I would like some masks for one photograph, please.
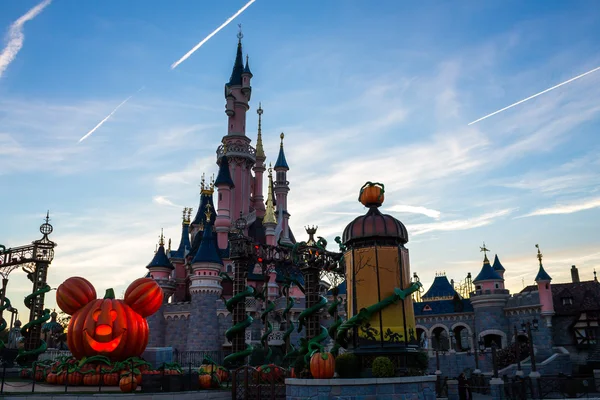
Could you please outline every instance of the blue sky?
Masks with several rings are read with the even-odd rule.
[[[121,293],[130,281],[144,274],[161,230],[177,244],[183,206],[197,207],[201,174],[216,172],[215,150],[226,130],[223,87],[230,74],[235,54],[237,23],[243,23],[243,42],[254,76],[248,135],[255,139],[258,101],[264,106],[263,135],[268,159],[275,161],[280,132],[286,132],[285,147],[289,165],[291,226],[297,237],[303,237],[303,226],[314,223],[331,242],[353,218],[365,211],[356,200],[360,186],[369,179],[387,184],[385,210],[403,221],[409,229],[412,268],[427,285],[439,270],[458,281],[481,268],[481,242],[499,255],[507,270],[507,286],[515,291],[532,282],[537,270],[534,245],[538,242],[545,256],[544,263],[555,282],[569,280],[570,264],[578,265],[582,279],[591,279],[593,269],[600,266],[598,222],[600,215],[600,71],[471,126],[467,123],[600,65],[600,15],[595,1],[485,1],[440,2],[290,1],[259,0],[173,71],[169,66],[244,5],[246,1],[97,1],[55,0],[23,25],[23,46],[0,74],[0,179],[3,189],[0,213],[0,243],[11,247],[36,240],[43,215],[50,208],[57,250],[48,281],[54,288],[70,275],[81,275],[93,282],[100,294],[109,286]],[[40,2],[23,0],[0,2],[0,27],[6,46],[12,24]],[[11,275],[8,293],[17,307],[30,284],[18,270]],[[139,88],[145,87],[84,142],[77,141]]]

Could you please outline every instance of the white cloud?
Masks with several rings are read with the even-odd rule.
[[[174,203],[166,197],[164,196],[154,196],[153,198],[153,202],[159,205],[179,208],[183,208],[183,206],[178,205]]]
[[[439,211],[420,206],[396,205],[385,209],[391,212],[406,213],[410,213],[421,214],[427,216],[431,218],[438,219],[440,218],[441,212]]]
[[[408,231],[414,235],[418,235],[430,232],[439,231],[455,231],[472,229],[488,225],[500,218],[508,215],[515,211],[515,209],[504,209],[477,216],[472,218],[451,220],[424,224],[416,224],[407,226]]]
[[[593,198],[595,199],[581,200],[577,201],[570,204],[559,204],[550,207],[538,209],[532,212],[522,216],[518,218],[546,215],[567,214],[575,213],[581,211],[592,209],[600,207],[600,198]]]
[[[0,78],[15,58],[22,47],[24,40],[23,27],[25,23],[33,19],[43,11],[51,2],[51,0],[44,0],[43,2],[37,5],[15,21],[10,27],[6,38],[7,43],[0,56]]]

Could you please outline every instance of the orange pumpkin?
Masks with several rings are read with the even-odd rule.
[[[363,205],[368,207],[373,206],[379,206],[383,203],[384,199],[384,185],[380,183],[367,182],[361,189],[359,195],[359,200]]]
[[[136,378],[130,375],[125,375],[120,379],[119,383],[119,387],[122,392],[131,392],[135,391],[137,387],[137,383]]]
[[[200,374],[207,374],[212,375],[213,373],[217,377],[219,382],[223,382],[229,380],[229,371],[223,367],[213,364],[203,364],[199,369]]]
[[[274,364],[269,364],[267,365],[263,365],[257,368],[261,381],[267,383],[277,383],[281,380],[284,375],[284,370],[280,367]]]
[[[119,375],[116,373],[108,373],[103,375],[102,376],[102,380],[104,385],[107,386],[117,386],[119,382]]]
[[[310,371],[313,378],[318,379],[330,379],[334,376],[335,370],[335,359],[331,353],[315,353],[310,360]]]
[[[58,374],[50,372],[52,373],[48,373],[46,377],[46,382],[49,384],[56,384],[57,382],[57,375]]]
[[[296,378],[295,370],[292,366],[292,368],[290,368],[289,372],[290,378]]]
[[[67,379],[70,386],[78,386],[82,384],[83,380],[83,375],[79,372],[73,372],[69,374]]]
[[[114,361],[120,361],[135,356],[141,355],[147,345],[149,332],[147,322],[145,318],[158,310],[162,303],[163,295],[162,290],[154,280],[146,278],[136,280],[128,287],[124,300],[115,300],[113,289],[107,289],[104,299],[93,299],[78,309],[74,310],[76,306],[80,306],[94,291],[90,283],[83,278],[70,278],[57,289],[57,303],[61,298],[59,305],[65,312],[73,314],[68,327],[67,341],[69,349],[76,359],[98,355],[104,355]],[[144,293],[139,292],[139,288],[144,289]],[[68,286],[72,283],[74,287]]]
[[[99,386],[100,382],[100,375],[94,372],[86,374],[83,375],[83,385],[88,386]]]
[[[205,389],[210,389],[212,385],[212,379],[211,375],[205,374],[201,375],[199,375],[199,384],[200,388]]]

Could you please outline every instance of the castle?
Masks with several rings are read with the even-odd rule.
[[[537,359],[546,360],[556,353],[568,354],[574,365],[596,364],[599,360],[600,354],[597,339],[600,310],[600,284],[595,275],[593,280],[581,281],[576,266],[571,267],[572,282],[552,284],[552,279],[543,266],[541,253],[538,247],[538,270],[534,285],[525,287],[520,293],[512,294],[504,286],[505,269],[496,254],[492,264],[485,255],[480,272],[472,281],[470,272],[463,284],[456,284],[443,274],[437,274],[430,288],[422,295],[417,297],[414,306],[417,334],[421,341],[421,345],[431,351],[439,350],[452,353],[470,352],[475,348],[489,350],[493,344],[500,349],[519,343],[527,343],[529,339],[526,329],[528,322],[531,328],[531,339]],[[482,250],[488,252],[484,245]]]
[[[256,243],[274,245],[278,242],[292,244],[296,242],[288,223],[290,216],[287,206],[287,198],[290,187],[287,178],[288,167],[283,146],[284,134],[280,135],[281,143],[275,165],[268,169],[267,196],[265,200],[263,182],[266,169],[266,155],[263,148],[261,126],[263,109],[258,107],[258,131],[255,148],[251,144],[251,140],[246,134],[246,115],[250,107],[252,75],[247,55],[244,65],[240,32],[231,78],[225,85],[227,132],[217,150],[218,173],[215,179],[208,182],[202,177],[199,207],[192,221],[190,209],[184,209],[180,243],[177,249],[166,248],[162,235],[154,257],[148,265],[149,275],[157,281],[165,293],[165,302],[160,311],[148,319],[151,333],[149,347],[170,346],[180,351],[191,350],[217,351],[232,346],[225,338],[224,331],[231,326],[231,316],[225,307],[224,301],[232,297],[232,283],[222,279],[221,273],[233,275],[233,265],[229,256],[229,240],[236,230],[236,220],[243,218],[247,225],[243,232]],[[265,278],[259,269],[248,274],[248,285],[260,290],[267,283],[269,300],[277,300],[283,277],[274,271]],[[289,294],[298,300],[291,313],[296,316],[302,310],[304,296],[297,286],[292,286]],[[262,310],[262,301],[252,298],[246,300],[248,313],[255,316]],[[276,320],[269,342],[272,346],[282,344],[280,322]],[[261,326],[258,320],[247,332],[247,341],[259,341]],[[275,301],[276,311],[285,309],[285,304]],[[216,188],[216,208],[213,197]]]
[[[265,200],[263,181],[267,169],[261,129],[262,107],[258,106],[258,130],[255,148],[246,134],[246,114],[250,108],[252,74],[246,57],[244,61],[240,33],[231,77],[225,85],[227,132],[217,150],[218,173],[215,179],[208,182],[202,178],[199,206],[192,220],[191,209],[184,209],[180,241],[176,251],[162,239],[148,267],[149,275],[157,281],[165,293],[165,302],[160,311],[148,318],[151,333],[149,347],[171,347],[180,351],[213,351],[226,350],[231,347],[225,336],[225,331],[232,326],[232,318],[224,303],[233,295],[232,283],[221,278],[223,273],[232,276],[234,267],[229,255],[230,239],[236,230],[236,220],[243,218],[247,225],[243,232],[259,244],[296,243],[295,238],[289,227],[290,214],[287,207],[287,199],[290,187],[287,175],[289,168],[285,156],[282,132],[279,152],[274,166],[268,170]],[[476,347],[489,349],[493,344],[502,349],[515,342],[529,340],[522,327],[528,322],[535,326],[532,335],[536,356],[543,359],[549,357],[560,348],[569,351],[574,362],[600,361],[596,338],[600,313],[600,285],[597,280],[580,282],[576,266],[572,268],[572,283],[554,284],[542,264],[542,254],[538,251],[539,264],[535,284],[512,296],[504,285],[505,270],[497,255],[491,264],[485,253],[481,270],[473,281],[470,274],[464,284],[456,285],[443,274],[437,275],[428,291],[415,297],[414,308],[417,338],[424,348],[458,353],[470,351]],[[284,322],[280,316],[287,303],[280,293],[283,277],[275,270],[265,277],[259,268],[248,273],[248,285],[260,290],[267,284],[268,299],[276,303],[272,319],[273,330],[268,339],[269,345],[283,345]],[[263,309],[262,299],[246,298],[246,311],[256,319],[246,333],[246,342],[258,343],[265,330],[258,317]],[[290,317],[295,321],[304,307],[304,295],[297,286],[291,286],[290,295],[296,299]],[[344,281],[339,287],[339,294],[345,303],[346,286]],[[291,338],[295,342],[304,332],[296,333]],[[213,200],[216,188],[216,208]],[[339,310],[345,315],[345,305]]]

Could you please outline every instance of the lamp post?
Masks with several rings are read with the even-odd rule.
[[[521,367],[520,352],[520,348],[518,340],[518,332],[517,327],[518,326],[514,325],[515,354],[517,361],[517,370],[516,375],[518,376],[522,376],[523,372]]]
[[[498,374],[497,357],[497,346],[495,342],[495,341],[491,343],[492,354],[493,374],[493,378],[498,378]]]
[[[535,317],[531,322],[527,321],[526,323],[522,323],[523,330],[527,332],[529,349],[531,364],[531,373],[537,372],[533,341],[532,330],[537,331],[539,327],[538,321]]]
[[[454,332],[451,330],[450,329],[449,336],[449,352],[452,353],[454,352]]]
[[[473,334],[473,345],[475,361],[475,368],[474,373],[477,374],[481,373],[481,371],[479,368],[479,363],[478,348],[482,353],[485,349],[485,345],[482,338],[478,342],[477,339],[477,335],[474,331]]]

